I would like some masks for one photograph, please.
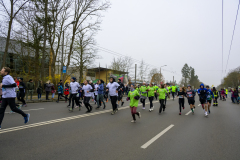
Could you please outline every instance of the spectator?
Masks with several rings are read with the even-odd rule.
[[[30,100],[32,100],[32,96],[34,91],[35,86],[31,78],[28,83],[27,81],[27,95],[26,100],[28,100],[28,96],[30,93]]]
[[[26,87],[24,81],[23,83],[23,78],[20,78],[19,81],[20,82],[19,85],[19,94],[17,99],[19,100],[17,101],[21,101],[23,106],[27,107],[25,106],[27,106],[25,100],[24,99],[25,95],[25,91]]]
[[[49,100],[49,93],[51,92],[51,88],[52,86],[50,82],[50,80],[48,80],[45,85],[46,96],[46,100]]]
[[[54,95],[55,97],[56,90],[53,84],[51,84],[51,90],[52,96],[52,100],[54,100]]]
[[[62,87],[61,83],[58,83],[58,100],[56,102],[58,103],[61,96],[62,96],[63,92],[63,85]]]
[[[39,85],[37,89],[38,96],[38,100],[41,100],[41,97],[43,89],[42,85],[42,81],[39,81]]]

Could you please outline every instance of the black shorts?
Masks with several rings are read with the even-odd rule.
[[[207,102],[211,104],[212,100],[207,100]]]
[[[203,104],[207,104],[207,100],[205,99],[200,99],[200,103]]]
[[[121,101],[122,99],[122,95],[118,95],[118,101]]]
[[[194,105],[195,104],[195,100],[193,99],[188,99],[188,102],[190,106],[191,104]]]

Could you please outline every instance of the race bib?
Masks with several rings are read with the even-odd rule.
[[[60,94],[61,94],[61,92],[57,92]]]
[[[7,93],[5,88],[2,88],[2,94],[5,95]]]

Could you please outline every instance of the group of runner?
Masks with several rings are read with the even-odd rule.
[[[179,115],[181,115],[182,109],[185,109],[184,102],[185,104],[185,97],[187,98],[192,114],[194,114],[195,102],[195,97],[197,93],[199,96],[199,100],[201,104],[204,111],[204,115],[207,116],[210,114],[210,109],[212,101],[214,106],[218,106],[217,100],[219,96],[219,93],[214,86],[212,91],[208,86],[204,87],[202,83],[197,91],[192,89],[190,85],[188,85],[186,90],[183,86],[179,88],[174,85],[170,86],[166,84],[162,84],[158,86],[151,83],[147,86],[145,82],[140,86],[136,86],[132,84],[128,93],[126,101],[130,100],[130,107],[133,120],[131,122],[136,122],[136,114],[140,119],[141,113],[137,111],[139,100],[142,104],[142,108],[144,111],[146,103],[145,103],[147,98],[150,101],[149,112],[152,112],[154,109],[153,102],[154,98],[158,99],[160,104],[159,110],[159,114],[165,111],[166,107],[167,99],[170,99],[170,92],[174,101],[175,96],[177,96],[179,105]],[[108,97],[111,101],[112,106],[112,110],[111,114],[113,115],[118,112],[119,105],[123,106],[124,102],[123,97],[124,86],[119,78],[117,83],[115,78],[111,77],[108,84],[104,88],[104,81],[100,79],[95,85],[90,81],[85,80],[82,86],[77,81],[75,77],[71,77],[71,82],[69,88],[65,88],[65,99],[69,101],[69,111],[73,112],[74,108],[74,104],[80,111],[83,103],[87,110],[86,113],[90,113],[93,109],[92,105],[90,103],[91,96],[95,100],[95,104],[97,104],[96,110],[100,108],[103,102],[103,109],[105,109],[106,105],[104,101],[104,97],[107,101]],[[24,123],[28,123],[30,115],[25,113],[16,107],[15,101],[16,95],[15,90],[16,84],[11,76],[9,75],[11,70],[7,67],[4,67],[1,71],[1,75],[3,76],[3,80],[1,86],[3,93],[3,98],[0,110],[0,129],[1,125],[7,105],[9,105],[12,111],[21,114],[24,118]],[[79,97],[83,96],[83,101],[81,102]],[[59,87],[61,90],[63,88]]]

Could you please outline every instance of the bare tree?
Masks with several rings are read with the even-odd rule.
[[[148,65],[144,63],[143,59],[140,63],[139,70],[139,77],[142,82],[145,80],[145,76],[147,71],[149,67]]]
[[[94,60],[98,58],[97,51],[96,49],[91,46],[94,45],[95,45],[94,37],[94,33],[90,33],[88,36],[88,31],[90,30],[86,30],[84,31],[80,31],[76,38],[75,50],[73,53],[72,57],[73,61],[72,62],[72,66],[76,66],[80,74],[80,80],[78,81],[82,82],[83,80],[83,72],[85,68],[85,71],[88,67],[92,65]]]
[[[153,70],[152,68],[149,74],[149,78],[151,82],[155,84],[160,85],[161,82],[165,83],[164,82],[164,77],[161,72],[161,75],[157,68],[153,68]]]
[[[7,41],[6,39],[5,51],[3,57],[3,61],[2,66],[0,66],[1,67],[6,65],[6,59],[8,51],[10,38],[11,37],[11,33],[13,21],[14,19],[17,15],[22,8],[23,10],[24,5],[30,1],[28,0],[9,0],[9,2],[6,2],[6,0],[0,0],[0,6],[4,7],[3,8],[3,12],[5,13],[6,17],[9,21],[8,28]],[[7,4],[8,3],[10,3],[10,7],[8,9]]]

